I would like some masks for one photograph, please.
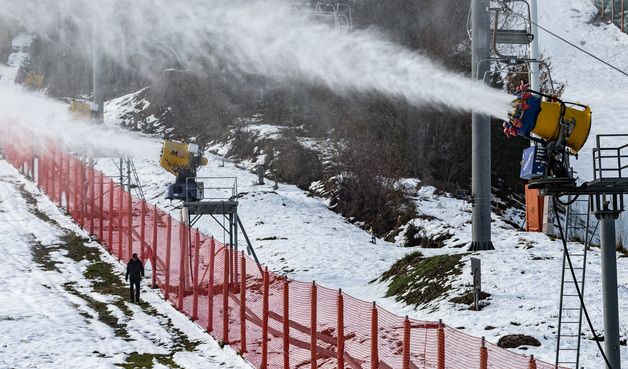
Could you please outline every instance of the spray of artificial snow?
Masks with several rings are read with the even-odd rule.
[[[16,69],[0,66],[0,128],[9,127],[15,140],[24,142],[33,142],[32,134],[37,134],[36,145],[44,145],[46,137],[59,142],[69,149],[91,154],[93,156],[129,156],[141,158],[154,158],[159,156],[160,146],[147,140],[136,137],[129,132],[108,128],[102,125],[96,125],[71,115],[68,110],[68,104],[55,100],[40,93],[34,93],[12,83]],[[1,129],[0,135],[7,131]],[[21,137],[19,132],[26,136]]]
[[[153,63],[157,53],[176,59],[179,66],[202,74],[205,66],[219,62],[234,73],[251,73],[265,76],[281,83],[300,81],[325,86],[339,93],[375,92],[396,98],[401,98],[416,106],[446,107],[459,111],[475,110],[496,117],[505,118],[511,98],[503,92],[478,84],[463,76],[448,71],[421,54],[389,41],[378,32],[361,30],[349,32],[321,23],[295,11],[291,4],[283,0],[177,0],[55,0],[0,0],[0,19],[16,21],[25,29],[44,37],[54,29],[69,29],[62,37],[71,38],[82,46],[87,57],[92,53],[92,28],[96,25],[105,54],[120,64],[135,68]]]

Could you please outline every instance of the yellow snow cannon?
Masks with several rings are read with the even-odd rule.
[[[509,137],[522,136],[538,142],[539,140],[546,144],[550,142],[561,142],[574,155],[578,153],[586,142],[590,133],[592,112],[589,106],[577,103],[563,101],[553,96],[530,90],[525,86],[519,86],[517,96],[513,104],[514,109],[509,115],[509,121],[503,124],[505,134]]]
[[[208,159],[202,156],[202,150],[199,150],[199,145],[166,140],[164,141],[160,158],[160,166],[177,177],[174,184],[169,184],[166,189],[166,199],[170,200],[175,199],[186,201],[199,201],[203,196],[202,192],[203,190],[202,184],[196,182],[196,175],[197,171],[200,167],[208,164]]]
[[[160,166],[177,177],[184,172],[196,172],[197,168],[208,164],[208,159],[202,156],[199,152],[198,145],[166,140],[163,143],[160,159]]]

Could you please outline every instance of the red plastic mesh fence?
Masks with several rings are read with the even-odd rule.
[[[4,135],[3,149],[5,159],[25,174],[33,178],[50,199],[65,209],[77,223],[100,241],[108,251],[120,260],[128,261],[133,253],[138,253],[152,273],[152,284],[159,287],[167,300],[209,332],[218,340],[230,345],[257,369],[293,369],[337,368],[345,369],[480,369],[497,368],[504,369],[555,368],[555,366],[505,350],[437,322],[419,321],[402,318],[372,304],[315,284],[291,280],[265,270],[244,254],[190,227],[158,208],[134,197],[101,172],[48,141],[35,152],[31,143],[6,140],[11,135]]]

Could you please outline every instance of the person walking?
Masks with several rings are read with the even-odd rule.
[[[130,276],[130,294],[131,302],[139,303],[140,289],[140,282],[144,275],[144,269],[142,261],[138,257],[137,253],[134,253],[131,260],[128,262],[126,272],[125,281],[128,281]]]

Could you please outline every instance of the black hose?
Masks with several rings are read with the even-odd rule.
[[[573,199],[566,202],[562,202],[559,198],[559,196],[554,196],[555,199],[554,200],[560,204],[564,206],[569,206],[576,202],[578,200],[579,196],[580,195],[576,195]]]

